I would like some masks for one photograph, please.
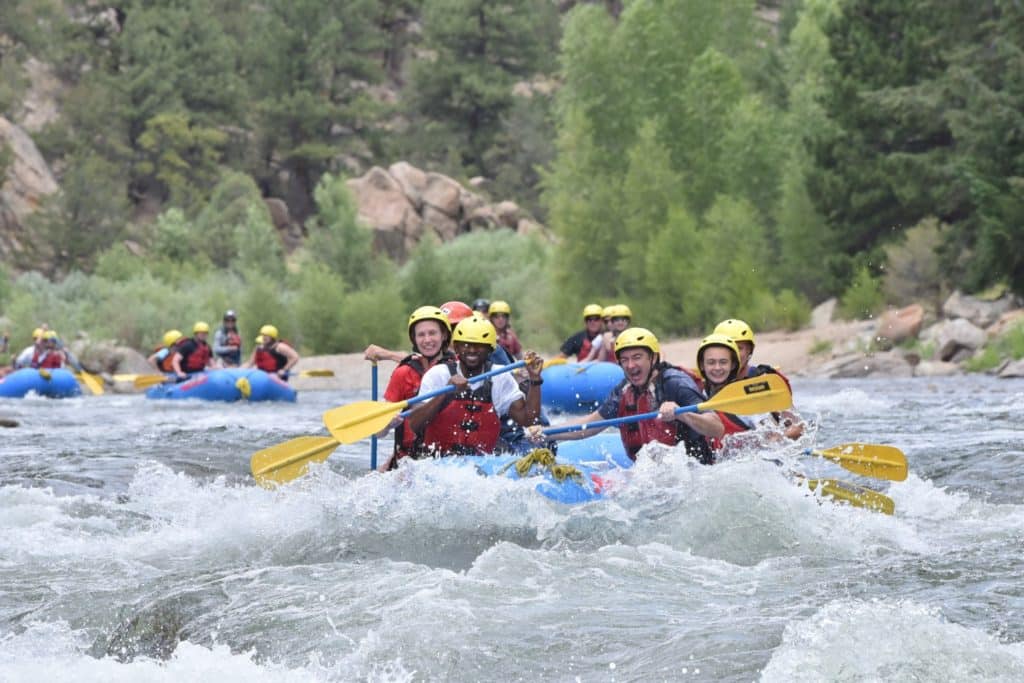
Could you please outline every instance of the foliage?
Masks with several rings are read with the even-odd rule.
[[[452,139],[462,156],[461,163],[471,174],[484,173],[493,177],[498,169],[486,163],[502,130],[502,120],[513,108],[512,86],[516,80],[527,79],[552,65],[557,24],[554,6],[546,0],[423,0],[423,48],[429,56],[414,62],[410,70],[409,107],[418,116],[432,122],[442,137]]]
[[[227,141],[227,135],[220,131],[196,125],[183,115],[170,113],[160,113],[146,121],[144,130],[137,140],[142,159],[136,165],[137,177],[136,182],[147,186],[150,192],[158,193],[161,198],[181,207],[192,207],[207,199],[209,190],[219,175],[218,162],[221,156],[221,150]]]
[[[345,295],[342,322],[337,343],[339,349],[350,352],[361,351],[372,342],[394,348],[403,348],[408,342],[406,335],[406,323],[409,312],[402,307],[403,303],[394,284],[383,281],[368,288]]]
[[[923,220],[905,233],[901,241],[886,248],[886,267],[883,280],[886,299],[900,306],[919,301],[927,303],[932,310],[940,310],[943,298],[948,292],[949,285],[940,260],[940,251],[944,238],[943,232],[949,228],[941,224],[933,216]]]
[[[231,268],[247,282],[262,280],[281,283],[285,276],[283,253],[279,238],[265,206],[261,203],[247,204],[244,222],[237,224],[232,235],[235,255],[231,262]]]
[[[316,189],[315,196],[318,209],[317,216],[306,224],[309,237],[306,248],[309,257],[313,262],[322,264],[339,276],[348,287],[358,289],[371,281],[375,272],[383,266],[383,262],[374,255],[372,247],[372,233],[358,222],[354,200],[343,178],[325,174]]]
[[[974,372],[988,371],[998,367],[1001,363],[1007,359],[1019,360],[1024,357],[1024,324],[1018,324],[1010,327],[1007,331],[989,343],[976,355],[965,363],[965,369]]]
[[[841,297],[839,309],[842,315],[848,319],[867,319],[872,317],[882,309],[885,303],[879,280],[875,277],[867,267],[862,267],[855,276],[853,281]]]

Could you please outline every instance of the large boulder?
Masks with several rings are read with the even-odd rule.
[[[456,219],[460,217],[461,206],[460,197],[463,190],[459,184],[451,178],[442,174],[432,172],[426,174],[426,186],[423,191],[422,196],[424,204],[437,210],[451,218]]]
[[[6,149],[11,157],[0,191],[0,254],[1,260],[8,261],[13,255],[23,253],[35,238],[26,231],[25,222],[28,216],[37,210],[44,199],[58,191],[59,187],[52,173],[29,135],[22,129],[5,118],[0,117],[0,149]]]
[[[967,320],[975,326],[983,328],[988,327],[998,320],[1000,316],[1014,308],[1016,303],[1015,298],[1010,293],[992,301],[987,301],[955,291],[943,305],[942,310],[944,315],[948,318],[962,318]]]
[[[976,350],[984,345],[987,337],[984,331],[964,318],[959,318],[951,320],[944,320],[929,328],[922,337],[927,341],[933,342],[936,346],[935,359],[945,361],[958,361],[970,356]]]
[[[816,306],[811,313],[810,322],[810,327],[814,329],[820,329],[832,322],[837,304],[837,299],[833,297]]]
[[[410,202],[418,211],[422,210],[423,204],[423,193],[427,186],[427,174],[421,170],[404,161],[393,163],[387,170],[398,184]]]
[[[407,236],[413,233],[418,234],[422,233],[421,219],[415,207],[405,194],[400,183],[386,171],[379,167],[375,167],[359,178],[347,180],[347,185],[356,199],[359,218],[374,231],[374,246],[378,251],[382,251],[395,260],[404,261],[408,255]]]
[[[1021,360],[1011,361],[1005,364],[998,372],[997,376],[1001,378],[1019,378],[1024,377],[1024,359]]]
[[[920,331],[924,320],[924,308],[918,304],[913,304],[904,308],[886,310],[879,318],[875,333],[875,343],[877,348],[886,350],[906,340],[916,338]]]

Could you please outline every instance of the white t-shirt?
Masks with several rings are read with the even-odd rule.
[[[499,417],[506,416],[512,403],[525,397],[511,373],[511,372],[491,377],[492,387],[492,401],[496,412]],[[438,364],[428,370],[423,376],[418,396],[441,389],[447,385],[451,377],[446,364]],[[479,387],[481,382],[471,380],[470,385],[474,390]],[[491,369],[497,369],[505,366],[495,365]]]

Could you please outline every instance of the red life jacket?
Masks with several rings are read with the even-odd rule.
[[[590,338],[585,335],[579,351],[577,354],[577,360],[581,362],[585,360],[589,355],[591,351],[592,347],[592,342]]]
[[[465,390],[446,395],[444,406],[424,430],[421,453],[434,456],[465,455],[478,455],[494,452],[501,430],[500,420],[494,408],[492,398],[492,380],[488,378],[474,389],[470,386]],[[451,375],[457,374],[456,361],[449,361],[445,364]],[[487,363],[483,371],[490,370],[491,364]]]
[[[175,346],[177,345],[173,345],[168,349],[168,353],[157,364],[159,369],[166,373],[174,372],[173,363],[173,357],[176,351]]]
[[[256,367],[266,372],[275,373],[284,367],[288,363],[288,358],[276,350],[277,344],[281,342],[277,341],[271,348],[267,349],[262,346],[258,347],[255,351],[255,363]]]
[[[395,428],[394,439],[394,457],[391,462],[391,469],[397,468],[397,459],[413,455],[420,449],[422,442],[422,437],[409,428],[404,420]],[[417,377],[421,380],[426,371],[438,362],[447,362],[455,360],[454,352],[446,349],[434,362],[429,365],[425,364],[426,358],[419,354],[410,354],[401,360],[399,366],[406,366],[413,370]],[[417,394],[419,386],[411,395],[403,397],[403,399],[411,398]]]
[[[688,452],[705,464],[713,463],[713,456],[704,439],[691,439],[685,427],[680,421],[665,422],[655,418],[619,425],[620,435],[625,450],[630,459],[635,460],[638,453],[644,445],[654,441],[672,446],[685,441]],[[635,387],[626,380],[623,380],[621,397],[619,403],[618,416],[622,417],[655,411],[663,403],[665,370],[674,369],[684,373],[694,380],[698,388],[702,388],[701,379],[692,372],[684,368],[660,363],[653,387],[653,398],[650,391],[645,391],[639,396]]]
[[[175,351],[182,354],[181,369],[185,372],[191,373],[201,371],[205,369],[211,357],[211,348],[206,342],[202,342],[194,338],[190,338],[182,342],[175,346]]]
[[[62,368],[64,364],[63,354],[58,350],[54,349],[43,353],[39,358],[37,362],[33,367],[48,369],[55,369]]]

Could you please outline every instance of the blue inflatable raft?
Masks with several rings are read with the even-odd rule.
[[[61,398],[81,395],[81,390],[79,384],[72,372],[64,369],[40,370],[29,368],[25,368],[14,371],[0,381],[0,397],[22,398],[28,393],[33,392],[38,395],[53,398]]]
[[[554,413],[571,413],[584,414],[594,411],[604,399],[624,378],[624,373],[617,364],[608,362],[591,362],[589,363],[568,363],[552,365],[544,369],[542,373],[543,384],[542,397],[543,407]]]
[[[257,369],[227,369],[213,370],[192,375],[188,380],[180,383],[166,383],[152,387],[146,391],[146,397],[152,399],[194,399],[210,401],[232,402],[245,400],[250,401],[278,401],[295,402],[298,393],[285,382],[276,376]]]
[[[504,476],[512,479],[535,478],[537,482],[535,488],[538,493],[556,502],[567,504],[577,504],[598,500],[604,497],[604,484],[603,475],[614,469],[632,468],[633,463],[626,455],[617,430],[609,433],[596,435],[582,440],[561,442],[553,462],[540,455],[527,461],[532,456],[512,455],[442,458],[436,461],[440,466],[473,467],[480,475],[493,476]],[[521,475],[515,466],[521,462],[530,467],[525,475]]]

